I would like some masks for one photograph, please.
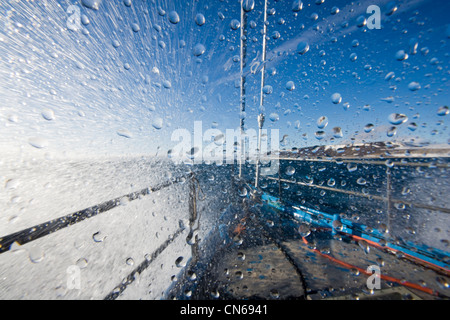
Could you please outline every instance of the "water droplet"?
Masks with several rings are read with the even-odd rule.
[[[379,100],[384,101],[388,103],[391,103],[395,101],[395,98],[392,96],[387,96],[389,97],[382,98]]]
[[[239,196],[244,197],[246,197],[248,193],[248,191],[246,187],[245,186],[241,186],[240,188],[239,186],[238,192]]]
[[[238,236],[233,237],[233,242],[237,245],[239,246],[243,244],[243,238],[241,236],[237,235]]]
[[[120,136],[127,138],[132,138],[132,136],[131,132],[126,129],[120,129],[115,132]]]
[[[194,147],[189,150],[191,151],[186,152],[186,154],[190,159],[194,159],[198,153],[199,152],[199,148],[198,147]]]
[[[130,0],[123,0],[124,5],[128,7],[131,7],[132,3],[132,1]]]
[[[94,242],[98,243],[103,242],[106,238],[106,236],[100,231],[97,232],[92,235]]]
[[[301,11],[303,8],[303,4],[301,0],[294,0],[292,6],[292,11],[297,12]]]
[[[164,80],[163,83],[163,87],[167,89],[170,89],[172,86],[171,82],[168,80]]]
[[[366,181],[363,177],[361,177],[357,179],[357,183],[360,185],[366,185],[367,182]]]
[[[272,34],[272,38],[275,39],[275,40],[280,38],[281,36],[281,35],[278,31],[274,31]]]
[[[86,7],[90,9],[97,10],[98,10],[102,2],[102,0],[81,0],[81,4]]]
[[[245,12],[249,12],[253,10],[255,5],[255,4],[254,0],[243,0],[242,5],[242,7]]]
[[[44,148],[46,148],[49,144],[48,140],[44,139],[46,138],[38,137],[33,137],[28,140],[28,141],[30,145],[34,147],[39,149]]]
[[[217,289],[212,291],[211,292],[211,297],[216,298],[214,299],[218,299],[220,296],[220,294],[218,290]]]
[[[348,163],[347,165],[347,169],[349,172],[353,172],[356,171],[358,167],[357,168],[357,164],[352,163]]]
[[[402,195],[406,195],[410,193],[410,189],[407,187],[403,187],[401,193]]]
[[[37,263],[41,262],[44,258],[44,252],[42,248],[40,247],[34,246],[28,250],[29,256],[30,261],[33,263]]]
[[[291,176],[295,174],[295,168],[291,166],[287,166],[289,167],[286,167],[285,171],[286,175]]]
[[[368,133],[374,130],[374,125],[370,123],[368,124],[364,127],[364,131],[367,133]]]
[[[81,269],[85,269],[87,267],[88,263],[87,259],[83,258],[81,258],[76,261],[76,266],[77,266]]]
[[[324,138],[326,134],[325,131],[316,131],[315,134],[316,139],[320,140]]]
[[[335,93],[331,95],[331,97],[332,103],[337,104],[341,103],[342,101],[342,97],[340,93]]]
[[[389,128],[386,134],[387,134],[388,137],[392,137],[396,135],[397,131],[397,127],[393,126]]]
[[[187,272],[188,279],[192,281],[197,279],[197,277],[196,273],[192,271],[188,271],[188,274]]]
[[[116,48],[120,47],[121,44],[120,43],[118,40],[113,40],[112,43],[113,47]]]
[[[157,10],[159,15],[161,16],[165,16],[166,12],[161,6],[158,6]]]
[[[265,85],[263,88],[263,93],[266,94],[271,94],[273,91],[273,87],[269,85]]]
[[[309,225],[303,223],[299,226],[298,230],[299,234],[303,237],[308,237],[311,233],[311,231]]]
[[[140,27],[137,23],[133,23],[131,26],[133,31],[136,33],[140,31]]]
[[[23,249],[21,244],[18,242],[16,241],[12,243],[9,248],[9,251],[15,253],[23,252],[26,250],[24,249]]]
[[[415,131],[418,127],[417,123],[413,122],[409,123],[407,128],[411,131]]]
[[[10,190],[16,189],[19,185],[19,180],[17,179],[10,179],[8,180],[7,180],[5,185],[5,189]]]
[[[343,137],[343,133],[341,128],[339,127],[334,127],[333,130],[333,137],[337,138],[341,138]]]
[[[339,232],[343,230],[343,225],[341,221],[339,220],[333,220],[332,225],[333,229],[334,229]]]
[[[388,119],[391,124],[395,125],[399,125],[407,121],[408,119],[409,118],[405,115],[403,114],[393,113],[389,115]]]
[[[332,6],[330,13],[333,15],[337,15],[335,14],[339,13],[340,9],[338,7],[334,6],[333,8]]]
[[[385,80],[388,81],[394,78],[395,77],[395,73],[394,72],[390,72],[385,76]]]
[[[217,144],[215,145],[220,146],[224,144],[225,142],[225,135],[221,133],[221,134],[218,135],[214,137],[214,144]]]
[[[423,47],[422,49],[421,47],[421,52],[423,55],[427,55],[429,52],[429,48],[427,47]]]
[[[358,269],[354,268],[353,267],[350,271],[352,275],[357,276],[359,276],[360,273]]]
[[[357,60],[357,54],[355,53],[351,53],[349,57],[350,61],[354,62],[355,61]]]
[[[193,49],[193,52],[194,56],[201,56],[206,50],[205,46],[201,44],[196,44]]]
[[[19,119],[17,115],[13,114],[8,117],[8,121],[12,123],[17,123]]]
[[[309,45],[306,41],[302,41],[298,43],[297,48],[297,52],[302,55],[309,51]]]
[[[397,11],[398,7],[395,1],[393,1],[389,2],[386,6],[386,15],[390,16],[391,15],[395,12]]]
[[[362,27],[366,25],[367,21],[365,17],[363,16],[359,16],[356,20],[357,26],[361,28]]]
[[[409,82],[408,89],[412,91],[416,91],[420,89],[421,87],[419,83],[418,82],[414,82],[414,81],[410,83]]]
[[[85,15],[83,15],[85,14],[81,15],[81,23],[84,25],[89,25],[90,23],[90,22],[89,18]]]
[[[437,112],[438,117],[439,116],[444,116],[449,114],[449,107],[447,106],[440,106]]]
[[[295,89],[295,85],[293,81],[288,81],[286,84],[286,89],[289,91],[293,91]]]
[[[280,294],[278,290],[274,289],[271,289],[270,292],[270,296],[274,299],[278,299],[280,298]]]
[[[180,22],[180,18],[177,12],[175,11],[171,11],[168,16],[169,21],[173,24],[176,24]]]
[[[186,266],[186,262],[183,256],[181,256],[177,258],[175,262],[175,265],[179,268],[185,267]]]
[[[231,19],[230,25],[231,29],[236,30],[240,28],[240,23],[237,19],[233,19],[232,21]]]
[[[334,178],[330,178],[329,180],[328,178],[327,184],[328,186],[333,187],[335,186],[336,182]]]
[[[126,259],[126,264],[130,266],[133,266],[134,264],[134,260],[130,257]]]
[[[238,252],[237,257],[237,259],[242,261],[245,260],[245,254],[242,252]]]
[[[385,162],[385,164],[387,167],[392,168],[395,164],[391,159],[387,159]]]
[[[435,65],[439,64],[439,60],[435,57],[431,59],[430,58],[430,63],[431,65]]]
[[[370,250],[370,246],[369,245],[366,241],[362,240],[358,242],[358,245],[362,248],[365,253],[365,254],[369,254]]]
[[[279,120],[279,115],[276,113],[272,113],[269,115],[269,119],[273,122],[275,122]]]
[[[396,52],[395,57],[398,61],[402,61],[407,59],[408,58],[408,54],[403,50],[400,50]]]
[[[316,124],[317,122],[317,126],[320,130],[321,129],[325,128],[328,124],[328,118],[326,116],[322,116],[317,120]]]
[[[195,18],[195,21],[198,26],[203,26],[205,24],[206,20],[204,15],[200,13],[198,13]]]
[[[158,117],[153,120],[152,125],[154,128],[158,130],[162,128],[163,126],[163,119],[159,117]]]
[[[440,287],[446,289],[450,288],[450,286],[449,281],[445,278],[440,276],[439,275],[436,279],[437,282]]]

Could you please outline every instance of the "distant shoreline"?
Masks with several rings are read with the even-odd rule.
[[[400,143],[396,143],[374,142],[375,143],[355,144],[333,146],[331,145],[307,147],[282,151],[280,153],[280,158],[294,158],[321,159],[325,158],[340,159],[378,159],[401,158],[443,158],[450,157],[450,146],[442,145],[417,146]]]

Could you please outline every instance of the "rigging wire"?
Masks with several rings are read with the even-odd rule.
[[[268,1],[266,0],[264,2],[264,15],[263,32],[262,55],[261,83],[260,94],[260,103],[259,110],[260,114],[258,116],[258,133],[257,156],[257,160],[255,166],[255,187],[258,188],[259,174],[260,156],[261,144],[262,128],[264,124],[264,107],[263,109],[264,101],[264,94],[263,90],[265,83],[265,71],[266,49],[266,45],[267,23],[267,5]]]
[[[244,73],[244,69],[246,66],[247,45],[246,41],[247,27],[247,15],[244,9],[244,0],[241,0],[241,17],[240,40],[240,75],[241,79],[240,88],[240,144],[239,167],[239,179],[242,175],[242,158],[245,153],[243,134],[245,129],[245,116],[244,118],[246,101],[245,93],[246,95],[245,88],[246,78]]]

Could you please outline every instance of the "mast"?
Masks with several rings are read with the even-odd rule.
[[[260,100],[259,112],[258,119],[258,138],[257,153],[257,157],[255,169],[255,187],[258,188],[259,177],[260,155],[261,146],[261,142],[262,128],[264,124],[264,111],[263,107],[264,103],[264,95],[263,88],[265,84],[265,73],[266,51],[266,45],[267,23],[267,5],[268,1],[266,0],[264,2],[264,15],[263,32],[262,55],[261,83]]]
[[[240,144],[241,153],[240,151],[239,174],[239,178],[241,178],[242,172],[242,157],[245,156],[244,139],[242,138],[245,130],[245,121],[244,116],[246,100],[245,93],[245,88],[246,78],[244,74],[244,68],[246,67],[247,43],[246,35],[247,33],[247,15],[244,9],[244,1],[246,0],[241,0],[241,17],[240,40],[240,75],[241,79],[240,88],[240,135],[241,139]]]

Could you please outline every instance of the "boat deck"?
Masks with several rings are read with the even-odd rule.
[[[386,250],[362,244],[356,241],[322,230],[312,228],[309,235],[303,238],[298,231],[299,226],[266,204],[258,209],[253,209],[236,224],[231,226],[228,241],[222,249],[218,251],[209,266],[202,272],[194,267],[189,271],[190,277],[183,290],[176,298],[193,300],[220,299],[303,300],[336,299],[364,299],[403,300],[420,299],[431,300],[445,297],[449,278],[445,275],[416,264]],[[378,266],[384,278],[380,280],[380,289],[370,290],[367,285],[369,275],[363,272],[370,266]]]

